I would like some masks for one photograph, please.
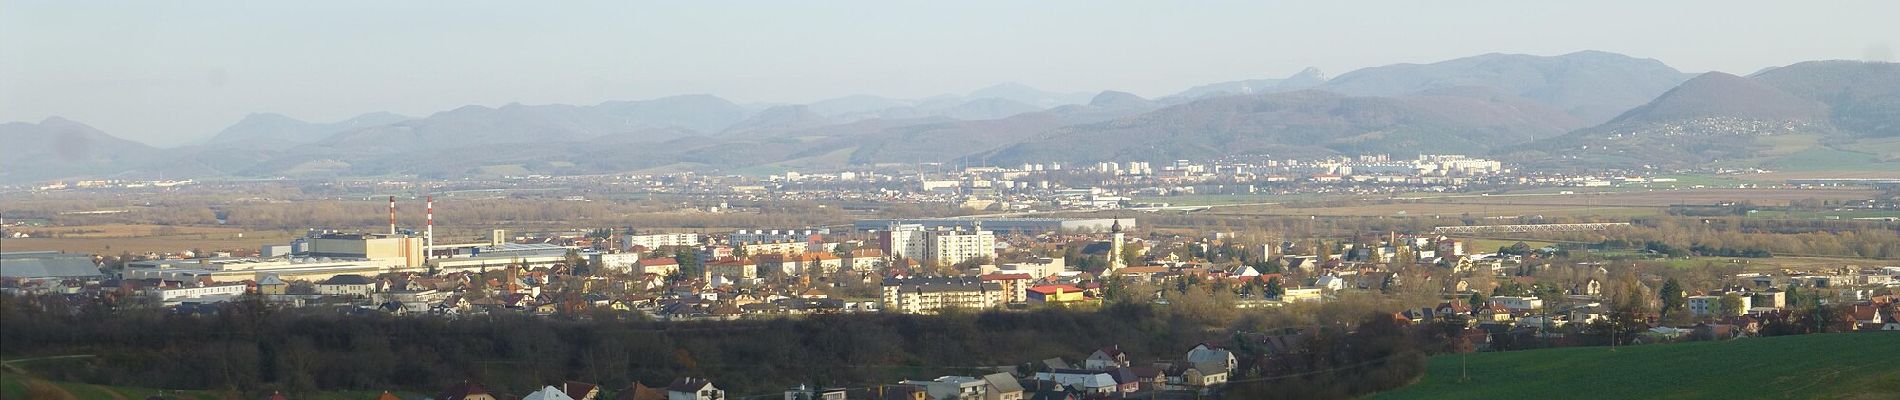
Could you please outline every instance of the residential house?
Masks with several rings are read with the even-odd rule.
[[[1188,363],[1197,365],[1204,364],[1221,365],[1223,372],[1234,372],[1238,365],[1235,355],[1230,351],[1217,344],[1203,342],[1197,345],[1186,353],[1186,359]]]
[[[910,385],[888,385],[873,388],[853,389],[847,391],[847,399],[882,400],[932,400],[924,388]]]
[[[1007,373],[996,373],[983,376],[982,378],[988,386],[986,389],[984,400],[1023,400],[1024,396],[1024,389],[1015,377]]]
[[[1198,390],[1205,393],[1225,383],[1228,377],[1227,368],[1216,363],[1209,363],[1191,364],[1186,363],[1175,366],[1168,373],[1170,386],[1178,390]]]
[[[435,396],[435,399],[444,400],[495,400],[497,399],[484,388],[476,384],[468,382],[462,382],[462,383],[451,386]]]
[[[270,296],[279,296],[287,294],[289,284],[281,279],[276,274],[269,274],[257,281],[257,287],[259,295]]]
[[[842,388],[814,389],[802,384],[799,386],[788,390],[784,392],[783,400],[847,400],[847,390]]]
[[[618,392],[614,400],[668,400],[668,391],[663,388],[655,388],[646,386],[641,383],[636,381],[627,388]]]
[[[1116,388],[1114,391],[1124,395],[1138,392],[1141,388],[1141,383],[1139,377],[1129,367],[1121,367],[1112,369],[1106,371],[1116,383]]]
[[[667,400],[724,400],[725,396],[724,390],[718,389],[713,383],[706,379],[686,377],[677,379],[667,386]]]
[[[553,386],[546,386],[541,389],[531,393],[526,396],[522,397],[522,400],[578,400],[569,396],[560,389]]]
[[[1871,304],[1857,304],[1852,306],[1852,317],[1857,323],[1867,325],[1874,325],[1878,326],[1887,322],[1886,311],[1884,308]]]
[[[1335,291],[1343,289],[1346,285],[1346,280],[1340,277],[1332,275],[1326,275],[1318,278],[1315,282],[1315,287],[1329,291]]]
[[[1049,371],[1036,373],[1035,378],[1037,380],[1054,382],[1085,394],[1107,394],[1115,392],[1118,385],[1110,374],[1102,371],[1090,370],[1058,369]]]
[[[1084,361],[1084,369],[1102,371],[1131,366],[1125,353],[1120,350],[1118,345],[1112,345],[1097,350],[1091,353]]]
[[[1147,391],[1158,390],[1165,386],[1167,382],[1165,371],[1159,368],[1151,367],[1130,367],[1121,369],[1118,371],[1126,371],[1126,374],[1133,377],[1137,384],[1136,391]],[[1119,381],[1124,375],[1119,372],[1115,376]]]
[[[580,382],[570,381],[566,381],[560,387],[562,392],[574,400],[594,400],[599,397],[600,393],[598,385]]]
[[[988,394],[989,383],[985,380],[980,378],[964,376],[943,376],[929,381],[907,380],[899,383],[925,389],[931,399],[938,400],[982,400],[987,398]]]
[[[1054,381],[1034,380],[1024,380],[1019,382],[1025,389],[1024,396],[1025,400],[1080,400],[1084,398],[1084,393]]]

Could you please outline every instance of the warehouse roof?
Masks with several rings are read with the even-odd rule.
[[[44,252],[20,252],[0,253],[0,277],[28,279],[50,278],[87,277],[104,275],[89,256],[46,251]]]

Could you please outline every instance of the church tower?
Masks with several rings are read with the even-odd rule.
[[[1109,266],[1108,270],[1112,272],[1127,266],[1123,256],[1123,251],[1124,233],[1117,217],[1111,227],[1112,236],[1111,238],[1109,255]]]

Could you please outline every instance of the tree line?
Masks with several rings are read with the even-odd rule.
[[[429,392],[463,381],[474,381],[504,393],[524,394],[544,384],[566,380],[593,382],[615,390],[637,381],[655,387],[681,376],[708,377],[734,393],[767,395],[795,385],[848,386],[951,374],[980,374],[974,367],[1012,365],[1054,357],[1078,360],[1102,346],[1117,345],[1139,360],[1179,359],[1196,343],[1220,339],[1224,329],[1207,329],[1209,322],[1147,303],[1116,303],[1089,311],[1048,309],[1027,312],[951,311],[939,316],[859,314],[712,322],[657,322],[633,318],[586,315],[551,318],[504,314],[451,318],[344,313],[319,308],[281,309],[251,297],[224,304],[215,315],[188,315],[50,295],[0,297],[0,353],[7,358],[73,354],[97,354],[95,362],[37,364],[32,371],[43,378],[125,386],[225,390],[260,396],[276,391],[299,395],[328,390],[399,390]],[[1330,389],[1334,385],[1360,385],[1359,377],[1324,381],[1325,393],[1367,393],[1370,388]],[[1343,362],[1384,355],[1379,348],[1357,348],[1333,357]]]

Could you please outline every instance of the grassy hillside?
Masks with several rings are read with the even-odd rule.
[[[1474,354],[1467,358],[1470,382],[1460,384],[1460,355],[1437,356],[1431,359],[1427,375],[1420,383],[1372,397],[1376,399],[1507,398],[1569,399],[1893,399],[1900,391],[1900,333],[1853,333],[1741,339],[1732,341],[1608,348],[1596,347]]]
[[[8,372],[0,372],[0,399],[39,399],[29,395],[28,384],[38,384],[52,389],[33,394],[42,397],[49,396],[54,399],[67,398],[80,400],[101,399],[144,399],[156,396],[165,399],[194,400],[214,400],[230,398],[243,398],[241,394],[227,392],[200,390],[169,390],[88,384],[73,382],[43,381]],[[301,399],[326,400],[373,399],[381,392],[361,391],[338,391],[296,395],[291,397]],[[424,398],[421,393],[395,393],[399,398]]]

